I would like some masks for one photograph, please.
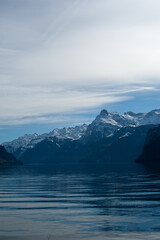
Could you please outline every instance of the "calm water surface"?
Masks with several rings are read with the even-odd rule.
[[[151,169],[146,169],[141,166],[136,165],[134,166],[119,166],[115,167],[111,166],[104,166],[100,167],[96,166],[89,167],[85,166],[78,169],[69,167],[67,170],[56,166],[21,166],[9,168],[4,168],[0,170],[0,239],[51,239],[94,239],[98,240],[109,239],[123,240],[134,239],[160,239],[160,171]]]

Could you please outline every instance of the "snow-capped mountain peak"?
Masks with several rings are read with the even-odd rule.
[[[108,137],[114,135],[115,131],[124,127],[129,127],[127,126],[135,127],[143,125],[147,125],[151,124],[155,125],[160,124],[160,109],[153,110],[147,113],[135,113],[130,111],[123,114],[116,112],[110,112],[104,109],[100,113],[91,124],[88,125],[84,124],[80,126],[64,128],[60,129],[55,129],[49,133],[45,133],[41,135],[36,134],[27,134],[21,137],[10,142],[3,143],[7,151],[12,153],[16,151],[16,150],[20,148],[25,151],[28,148],[32,148],[38,143],[46,139],[50,141],[54,138],[61,139],[67,139],[76,140],[80,139],[85,142],[89,140],[93,141],[104,137]]]
[[[96,139],[111,135],[112,134],[118,129],[129,126],[138,126],[152,124],[160,124],[160,110],[153,110],[148,113],[135,113],[130,111],[126,113],[122,114],[117,112],[108,112],[107,110],[103,109],[100,113],[95,119],[88,127],[86,132],[86,136],[94,136]]]

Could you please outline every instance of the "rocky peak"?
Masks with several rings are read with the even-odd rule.
[[[102,109],[104,110],[101,110],[100,114],[101,116],[106,115],[108,115],[108,111],[106,109]]]

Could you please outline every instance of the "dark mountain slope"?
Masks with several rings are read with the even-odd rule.
[[[16,164],[20,164],[20,162],[16,160],[16,158],[11,154],[7,152],[3,146],[0,146],[0,166],[3,165],[9,165]]]
[[[14,155],[18,159],[26,163],[74,163],[81,162],[90,163],[99,162],[126,163],[133,162],[141,154],[145,141],[148,130],[155,125],[160,123],[160,110],[153,110],[148,113],[138,113],[128,112],[123,114],[115,112],[109,112],[106,110],[102,110],[92,123],[87,126],[85,125],[73,128],[56,129],[48,134],[36,135],[26,135],[9,143],[5,143],[8,148]]]
[[[95,163],[97,162],[106,163],[110,162],[115,163],[120,163],[133,162],[141,154],[147,133],[149,129],[153,127],[152,125],[146,125],[148,126],[130,127],[122,128],[116,131],[114,135],[110,137],[106,137],[99,140],[95,142],[84,142],[80,140],[75,141],[68,139],[49,138],[39,143],[33,148],[26,151],[18,158],[25,163],[75,163],[79,162],[88,163]]]
[[[82,143],[78,140],[73,141],[70,139],[59,139],[55,137],[54,138],[50,138],[43,141],[37,144],[34,148],[26,150],[19,158],[22,161],[26,163],[72,163],[70,162],[75,163],[75,162],[80,160],[84,153],[85,149],[85,148]]]
[[[145,125],[147,126],[131,127],[121,128],[120,130],[116,131],[114,135],[113,136],[108,138],[104,138],[89,146],[88,145],[88,150],[86,156],[84,156],[83,160],[84,162],[89,161],[95,162],[116,163],[130,163],[135,161],[135,160],[141,153],[145,142],[146,136],[148,132],[153,126],[154,125]]]
[[[160,125],[157,126],[151,129],[150,130],[147,135],[145,144],[143,150],[142,154],[141,155],[136,161],[137,162],[147,164],[147,163],[152,164],[160,164]]]

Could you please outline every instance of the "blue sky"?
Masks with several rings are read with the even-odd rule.
[[[90,123],[103,107],[111,111],[125,112],[131,110],[137,112],[145,112],[159,107],[160,99],[159,95],[160,87],[160,17],[159,13],[160,5],[160,0],[111,0],[58,0],[0,0],[0,103],[0,142],[10,140],[27,133],[41,133],[49,131],[57,127],[72,126],[84,123]]]

